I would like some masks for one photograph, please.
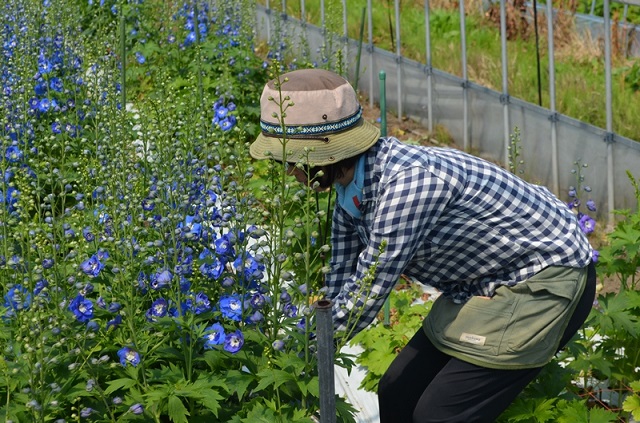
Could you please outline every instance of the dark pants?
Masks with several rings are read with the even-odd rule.
[[[433,346],[421,328],[398,355],[380,381],[378,391],[381,423],[416,423],[493,422],[538,374],[542,368],[536,368],[517,370],[498,370],[481,367],[451,357],[441,352]],[[585,289],[564,333],[560,343],[560,348],[564,347],[583,324],[588,316],[593,304],[596,283],[595,266],[591,263],[588,270],[588,275]]]

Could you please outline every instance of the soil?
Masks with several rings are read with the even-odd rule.
[[[448,135],[438,137],[437,134],[431,134],[428,129],[418,122],[412,119],[405,117],[400,119],[391,113],[387,113],[387,134],[407,143],[434,146],[449,146],[454,147]],[[371,123],[380,128],[381,111],[376,104],[372,108],[369,104],[369,98],[360,96],[360,102],[363,108],[363,117]]]

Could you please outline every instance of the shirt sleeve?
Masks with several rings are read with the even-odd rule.
[[[338,249],[334,256],[337,266],[334,274],[333,268],[330,279],[334,284],[330,298],[333,303],[333,318],[336,331],[345,331],[350,338],[369,325],[375,318],[395,284],[415,254],[418,246],[424,241],[452,198],[451,186],[422,167],[412,167],[399,172],[380,188],[377,204],[374,209],[367,213],[373,213],[368,245],[362,247],[356,257],[353,252],[354,244],[344,240],[346,234],[343,227],[338,226],[332,237]],[[366,274],[378,258],[373,280],[362,282]],[[355,270],[347,277],[341,280],[352,268],[353,264],[341,263],[340,260],[355,260]],[[349,254],[345,254],[345,243],[350,246]],[[380,253],[382,243],[386,244]]]
[[[326,276],[327,297],[331,299],[335,298],[340,292],[342,283],[350,278],[356,271],[357,258],[364,247],[357,233],[355,225],[352,218],[336,203],[332,219],[331,235],[332,255],[330,264],[331,272]]]

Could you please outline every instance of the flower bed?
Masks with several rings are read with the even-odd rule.
[[[318,231],[326,232],[326,210],[317,209],[328,200],[311,196],[309,188],[289,185],[283,168],[265,163],[256,169],[247,156],[246,143],[256,137],[259,94],[269,75],[263,60],[254,54],[250,2],[189,2],[171,6],[159,1],[50,1],[23,0],[3,3],[2,14],[7,20],[0,33],[2,44],[2,138],[0,232],[0,277],[2,283],[1,333],[4,357],[0,362],[0,414],[8,421],[177,421],[311,421],[319,406],[312,307],[321,275],[322,259],[328,249]],[[337,412],[345,422],[352,420],[352,408],[340,399]]]
[[[284,67],[291,39],[267,48],[268,65],[254,52],[266,50],[253,44],[253,2],[190,1],[176,4],[155,0],[16,0],[2,4],[0,80],[1,92],[0,276],[3,301],[1,305],[0,416],[11,422],[79,421],[232,422],[315,421],[320,410],[313,306],[328,262],[329,196],[293,182],[279,163],[251,162],[246,149],[258,131],[259,95],[266,80],[296,66],[314,66],[292,60]],[[630,288],[628,299],[602,298],[594,327],[608,333],[602,355],[618,349],[621,338],[627,351],[637,351],[638,303]],[[639,256],[633,248],[638,219],[631,212],[611,248],[600,250],[605,271],[627,275]],[[575,361],[574,367],[585,373],[605,372],[612,380],[626,384],[638,359],[607,356],[616,365],[607,367],[597,354]],[[339,421],[354,421],[355,408],[339,397],[336,411]],[[634,413],[637,396],[631,387],[625,407]],[[355,363],[339,352],[336,363],[348,369]],[[371,387],[382,366],[364,379]],[[420,318],[419,312],[404,322],[408,328]],[[394,348],[401,347],[403,333],[396,332]],[[594,222],[585,219],[582,226],[592,231]],[[366,347],[369,359],[381,353]],[[339,57],[320,62],[339,64]]]

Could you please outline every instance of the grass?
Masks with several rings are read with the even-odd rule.
[[[604,56],[602,42],[578,35],[569,14],[560,18],[555,28],[555,70],[556,110],[561,113],[602,128],[606,128],[606,104]],[[511,36],[508,42],[508,89],[511,96],[546,107],[550,107],[546,16],[540,12],[538,16],[539,48],[541,77],[538,85],[536,46],[533,25],[525,25],[512,6],[508,11],[508,31]],[[502,81],[501,46],[499,28],[499,10],[495,9],[482,14],[480,0],[466,0],[467,77],[473,82],[501,91]],[[637,66],[633,59],[626,59],[620,52],[620,37],[613,36],[612,89],[613,131],[630,139],[637,139],[640,128],[637,117],[640,113]],[[431,50],[433,66],[449,73],[462,77],[460,15],[457,2],[435,0],[430,2]],[[400,3],[401,52],[404,57],[426,63],[426,43],[423,1],[405,0]],[[372,18],[373,24],[372,38],[376,47],[396,52],[396,39],[394,2],[390,0],[374,2]],[[363,9],[367,0],[350,0],[347,8],[348,36],[358,40]],[[342,34],[342,2],[337,0],[325,0],[325,24],[329,31]],[[306,0],[305,5],[306,21],[321,26],[320,0]],[[299,2],[287,2],[287,14],[301,18]],[[364,42],[368,39],[366,21]],[[276,5],[272,3],[271,7],[281,7],[280,2]],[[575,8],[582,5],[564,5]]]

